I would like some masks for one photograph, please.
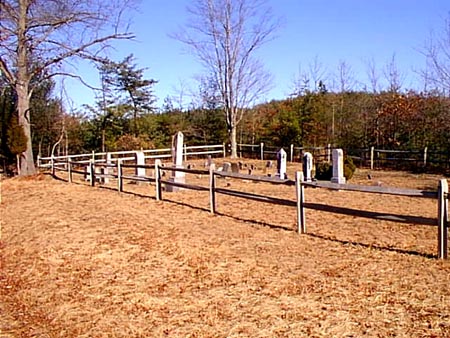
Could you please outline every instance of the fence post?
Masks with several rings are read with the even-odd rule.
[[[290,162],[295,162],[293,161],[294,157],[294,146],[292,143],[290,146]]]
[[[187,161],[187,145],[185,144],[183,144],[184,157],[184,161]]]
[[[448,257],[448,203],[448,183],[446,179],[441,179],[439,183],[438,194],[438,258],[443,259],[447,259]]]
[[[297,198],[297,215],[298,229],[298,233],[303,234],[307,233],[306,232],[306,226],[305,220],[304,201],[305,200],[304,193],[304,188],[303,184],[302,184],[304,180],[303,173],[298,171],[296,173],[296,181],[295,179]]]
[[[373,170],[374,164],[374,149],[373,145],[370,149],[370,169]]]
[[[424,148],[423,157],[423,163],[424,167],[426,167],[427,159],[427,149],[428,151],[427,147]]]
[[[90,171],[90,184],[93,188],[95,185],[95,179],[96,181],[95,172],[95,161],[91,159],[89,163]]]
[[[226,145],[227,144],[223,143],[223,158],[226,158]]]
[[[210,210],[211,214],[215,214],[216,209],[215,196],[215,177],[214,173],[215,169],[215,165],[213,162],[210,166],[209,172],[210,190]]]
[[[123,160],[119,159],[117,161],[117,173],[118,187],[118,191],[119,193],[123,191],[123,187],[122,170],[122,161]]]
[[[38,153],[37,158],[37,167],[40,168],[41,166],[41,157]]]
[[[331,144],[327,144],[327,163],[330,163],[331,161],[331,155],[332,153],[331,148]]]
[[[161,178],[160,172],[161,160],[157,159],[155,161],[155,180],[156,188],[155,186],[156,200],[158,201],[162,200]]]
[[[261,142],[260,147],[260,159],[263,160],[264,160],[264,144],[265,143]]]
[[[72,177],[72,163],[71,158],[68,158],[68,163],[67,161],[68,167],[68,179],[69,183],[72,183],[73,182]]]
[[[53,153],[51,156],[51,168],[52,176],[55,176],[55,164]]]

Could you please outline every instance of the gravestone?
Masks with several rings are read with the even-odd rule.
[[[135,154],[135,161],[136,165],[145,165],[145,156],[143,151],[136,151]],[[135,171],[135,175],[139,177],[145,177],[146,175],[146,169],[144,168],[136,168]]]
[[[106,175],[101,177],[100,182],[103,184],[108,184],[110,179],[106,176],[109,175],[111,170],[113,169],[108,166],[112,164],[112,158],[111,153],[106,153],[106,164],[108,165],[103,168],[102,169],[102,174],[104,175]]]
[[[239,173],[240,170],[239,165],[238,163],[232,162],[231,165],[231,169],[232,173]]]
[[[312,181],[312,177],[313,159],[313,155],[309,152],[305,152],[304,156],[303,157],[303,169],[304,179],[306,182],[310,182]]]
[[[267,161],[265,166],[264,169],[264,174],[270,176],[272,176],[273,163],[274,162],[270,160],[268,161]]]
[[[277,175],[275,175],[281,179],[286,179],[287,177],[286,173],[287,159],[287,155],[284,149],[280,149],[277,153]]]
[[[177,168],[183,168],[183,154],[184,136],[182,132],[177,132],[172,139],[172,155],[173,165]],[[171,171],[171,176],[168,180],[175,183],[185,183],[185,173],[177,171]],[[175,192],[180,190],[180,188],[175,186],[167,185],[167,192]]]
[[[211,155],[208,155],[207,160],[205,163],[205,168],[210,168],[213,163],[213,161]]]
[[[342,149],[333,149],[332,154],[333,171],[333,175],[331,181],[332,183],[345,184],[346,180],[344,176],[344,157]]]
[[[222,171],[225,172],[230,172],[231,170],[231,163],[229,162],[224,162],[223,164]]]

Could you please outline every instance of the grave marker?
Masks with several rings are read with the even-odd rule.
[[[333,171],[333,175],[331,181],[332,183],[345,184],[346,180],[344,176],[344,157],[342,149],[333,149],[332,153]]]
[[[287,159],[287,155],[284,149],[280,149],[277,153],[277,177],[279,177],[281,179],[286,179],[287,177],[286,173]]]
[[[145,156],[143,151],[136,151],[135,154],[135,161],[136,165],[145,165]],[[136,168],[135,171],[135,175],[141,177],[145,177],[146,175],[146,169],[144,168]]]
[[[304,181],[309,182],[313,181],[312,180],[312,176],[313,160],[313,155],[309,152],[305,152],[304,156],[303,157],[303,169]]]
[[[184,136],[182,132],[177,132],[172,139],[172,157],[173,163],[176,168],[183,168],[183,154]],[[177,171],[171,171],[171,176],[168,180],[175,183],[185,183],[185,173]],[[180,188],[175,186],[167,185],[167,192],[175,192],[180,190]]]

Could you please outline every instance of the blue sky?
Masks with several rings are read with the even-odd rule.
[[[262,100],[280,99],[285,98],[293,91],[294,81],[301,68],[305,73],[316,61],[327,75],[325,81],[331,83],[339,63],[343,61],[350,66],[354,77],[359,82],[358,86],[369,85],[367,77],[367,61],[372,60],[376,67],[381,83],[384,79],[383,70],[395,55],[395,62],[403,77],[403,89],[423,89],[422,84],[415,71],[424,68],[424,58],[420,50],[430,36],[431,31],[438,33],[443,30],[444,20],[449,17],[450,3],[445,0],[268,0],[276,16],[282,17],[284,23],[277,33],[277,38],[263,46],[258,55],[260,59],[274,78],[274,87]],[[186,6],[189,1],[181,0],[143,0],[140,6],[139,13],[135,14],[131,29],[136,35],[136,42],[120,43],[109,57],[118,61],[130,53],[134,53],[139,68],[147,68],[146,77],[157,80],[154,90],[159,107],[167,96],[179,98],[183,91],[183,105],[188,105],[191,99],[188,94],[199,87],[194,78],[203,72],[194,56],[186,52],[184,45],[168,36],[179,30],[187,20]],[[72,80],[65,80],[67,92],[75,107],[93,103],[93,92]],[[97,83],[98,76],[94,70],[85,65],[80,64],[78,70],[80,75],[93,84]]]

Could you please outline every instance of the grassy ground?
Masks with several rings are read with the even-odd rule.
[[[308,235],[296,234],[296,208],[260,203],[222,195],[217,196],[218,215],[209,215],[208,192],[186,191],[163,194],[164,201],[154,200],[154,186],[126,184],[124,195],[114,191],[115,186],[91,188],[77,176],[73,185],[43,174],[29,179],[4,179],[1,186],[0,309],[0,337],[333,337],[450,337],[450,263],[436,259],[437,231],[435,226],[400,223],[307,210]],[[386,213],[421,217],[425,219],[436,218],[438,202],[434,200],[317,189],[306,189],[307,202]],[[371,172],[371,180],[367,179],[368,170],[358,170],[352,183],[369,184],[436,190],[438,176],[414,175],[397,172]],[[218,186],[295,200],[294,188],[222,179],[217,182]],[[187,182],[207,185],[208,177],[188,176]],[[287,169],[290,177],[297,168],[291,164]]]

